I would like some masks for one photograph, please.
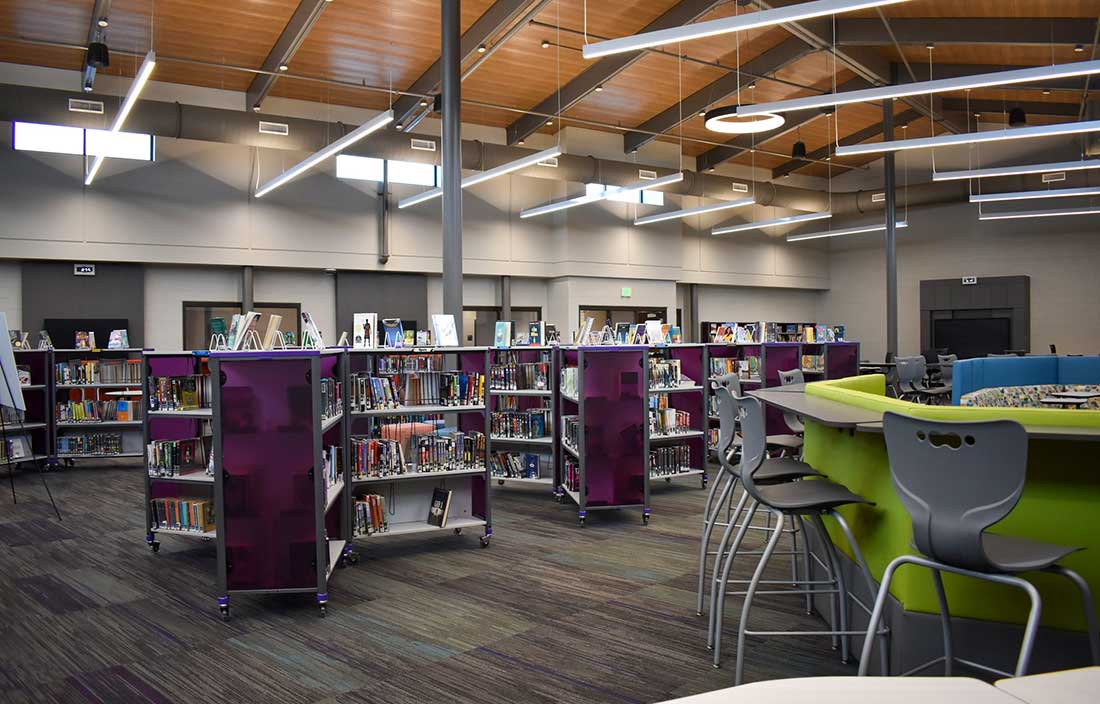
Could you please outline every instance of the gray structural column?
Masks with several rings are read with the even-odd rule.
[[[511,277],[508,275],[503,275],[500,277],[501,295],[501,320],[507,321],[512,319],[511,290]]]
[[[242,308],[242,313],[247,313],[254,309],[254,274],[252,266],[244,266],[242,269],[242,290],[241,294]]]
[[[884,178],[886,231],[885,242],[886,263],[886,324],[887,352],[898,355],[898,301],[896,245],[896,187],[895,156],[893,151],[885,153],[884,162]],[[883,100],[883,139],[888,142],[894,138],[893,117],[893,100]]]
[[[442,0],[442,48],[441,52],[442,116],[441,150],[442,154],[442,239],[443,307],[444,313],[453,315],[456,323],[461,324],[463,307],[462,294],[462,221],[460,103],[461,98],[460,23],[460,0]]]

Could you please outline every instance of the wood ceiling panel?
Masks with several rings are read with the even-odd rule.
[[[7,0],[0,4],[0,33],[11,35],[50,39],[58,41],[83,43],[86,39],[94,3],[87,0],[51,0],[47,2],[40,0]]]
[[[1089,59],[1089,50],[1079,53],[1074,51],[1073,47],[1062,45],[1047,47],[1036,45],[939,45],[932,52],[932,64],[967,64],[1023,66],[1035,66],[1082,61]],[[909,45],[902,45],[904,56],[909,61],[918,80],[927,80],[928,73],[929,51],[924,47]],[[894,47],[884,47],[882,51],[891,61],[900,62],[901,58]]]
[[[1094,0],[965,0],[912,0],[880,8],[887,17],[910,18],[993,17],[1016,18],[1069,17],[1096,18],[1100,13]],[[875,9],[844,13],[844,17],[879,17]]]
[[[587,31],[595,36],[618,37],[634,34],[672,7],[678,4],[679,0],[616,0],[612,2],[596,0],[587,3],[583,0],[556,0],[545,7],[536,17],[537,21],[558,26],[580,30],[584,29],[586,20],[585,12],[587,8]],[[552,41],[556,38],[547,33],[546,38]]]

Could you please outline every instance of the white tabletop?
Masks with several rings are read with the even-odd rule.
[[[968,704],[1020,704],[1020,700],[978,679],[953,677],[811,677],[758,682],[669,701],[664,704],[778,704],[790,702],[800,702],[816,704],[852,704],[859,701],[877,704],[930,704],[942,702],[964,702]]]
[[[1029,704],[1093,704],[1100,700],[1100,667],[1085,668],[1000,680],[995,683],[997,688]]]
[[[1063,391],[1059,392],[1052,392],[1050,396],[1074,399],[1082,399],[1086,400],[1094,398],[1100,397],[1100,391]]]

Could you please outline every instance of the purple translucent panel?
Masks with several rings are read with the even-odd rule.
[[[770,343],[766,345],[764,377],[764,386],[769,387],[781,386],[779,375],[779,371],[789,371],[801,368],[801,345],[797,343]]]
[[[221,422],[223,466],[227,475],[224,485],[224,529],[228,564],[227,583],[229,590],[311,588],[316,583],[316,548],[314,484],[309,475],[314,463],[312,387],[306,376],[310,369],[310,359],[222,359],[221,366],[225,381],[221,388]]]
[[[584,357],[587,367],[584,371],[585,436],[585,474],[587,486],[586,503],[591,506],[608,505],[635,505],[644,503],[647,460],[644,456],[643,440],[647,413],[645,370],[641,367],[642,355],[637,351],[615,351],[587,352]]]
[[[179,482],[159,481],[153,479],[151,483],[150,495],[152,499],[163,498],[188,498],[213,500],[213,484],[187,484]]]
[[[827,378],[832,379],[854,376],[859,372],[858,343],[829,343],[827,351]]]
[[[482,519],[487,519],[487,513],[486,513],[488,486],[484,476],[479,475],[469,477],[471,488],[471,514]]]
[[[151,417],[149,421],[149,440],[176,440],[199,437],[203,422],[199,419]]]
[[[331,354],[326,355],[322,355],[320,361],[320,373],[321,377],[338,377],[337,364],[339,360],[339,355]]]
[[[690,414],[690,429],[704,431],[707,426],[706,412],[703,406],[703,391],[693,391],[691,392],[669,394],[669,403],[672,408],[685,411]],[[699,385],[705,385],[707,381],[707,372],[703,367],[703,347],[688,347],[686,348],[671,348],[671,357],[681,360],[681,371],[683,375]],[[704,437],[690,439],[685,442],[691,449],[691,466],[696,469],[703,468],[705,454]]]
[[[148,375],[151,377],[189,376],[196,373],[198,358],[190,354],[180,354],[182,355],[145,357],[145,361],[149,369]]]

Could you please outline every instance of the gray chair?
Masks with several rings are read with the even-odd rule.
[[[923,403],[941,402],[947,399],[951,393],[951,389],[943,387],[930,387],[924,382],[927,371],[926,361],[922,355],[907,357],[900,357],[896,358],[898,381],[898,386],[901,393],[899,397],[903,399]]]
[[[957,355],[953,354],[948,354],[944,355],[937,355],[939,365],[940,377],[942,384],[948,388],[951,388],[953,381],[953,365],[958,359]]]
[[[1003,676],[1012,674],[953,655],[949,608],[940,572],[947,572],[1018,587],[1030,595],[1031,609],[1013,676],[1026,674],[1039,623],[1041,600],[1037,589],[1018,574],[1035,570],[1059,574],[1071,580],[1081,592],[1093,664],[1100,664],[1100,642],[1091,594],[1087,583],[1076,573],[1057,564],[1059,560],[1080,549],[985,532],[988,527],[1007,516],[1020,500],[1026,477],[1028,438],[1023,426],[1009,420],[970,422],[932,421],[886,412],[883,422],[893,484],[912,521],[914,547],[921,555],[903,555],[894,559],[885,570],[867,632],[871,633],[881,617],[892,579],[900,565],[913,564],[931,569],[938,598],[944,642],[944,655],[912,670],[907,675],[944,661],[946,675],[951,675],[954,662]],[[864,644],[859,673],[864,676],[873,643],[869,637]]]
[[[789,371],[784,371],[780,370],[778,373],[781,385],[788,386],[806,383],[802,369],[794,369]],[[788,428],[795,434],[801,436],[804,432],[804,425],[801,419],[795,414],[788,412],[784,412],[784,421]]]
[[[718,389],[720,409],[736,414],[742,433],[742,451],[739,475],[751,504],[728,554],[717,582],[718,590],[711,616],[715,668],[720,666],[723,609],[731,570],[746,532],[758,507],[762,506],[776,516],[775,524],[745,593],[738,630],[737,659],[735,685],[742,682],[746,635],[767,636],[790,635],[829,635],[839,642],[843,661],[847,662],[849,655],[849,637],[864,632],[848,630],[848,594],[838,556],[825,528],[822,516],[831,515],[846,537],[858,568],[871,591],[876,588],[861,551],[845,520],[835,509],[841,506],[869,502],[841,485],[822,478],[766,484],[759,480],[770,471],[769,466],[777,460],[768,459],[765,438],[765,418],[762,403],[753,397],[734,398],[727,389]],[[828,559],[828,579],[822,582],[814,582],[806,569],[805,589],[758,591],[759,585],[776,583],[762,577],[788,521],[801,525],[804,516],[813,522]],[[834,613],[831,621],[833,627],[824,631],[754,632],[747,629],[752,603],[757,594],[833,594],[839,610],[839,621]],[[887,628],[877,631],[883,640],[881,654],[883,672],[888,671]]]

